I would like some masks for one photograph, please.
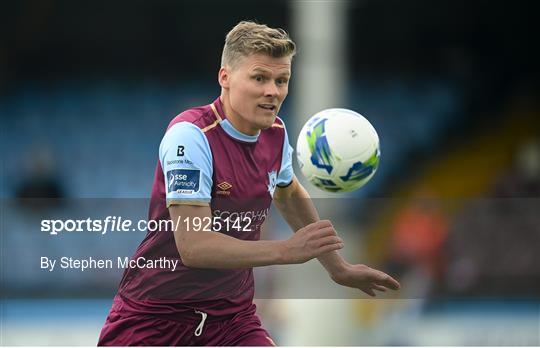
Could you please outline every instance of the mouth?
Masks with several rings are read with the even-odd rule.
[[[274,112],[276,111],[277,107],[276,105],[272,104],[258,104],[258,107],[263,109],[267,111]]]

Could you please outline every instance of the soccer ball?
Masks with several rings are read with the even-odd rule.
[[[368,120],[352,110],[337,108],[320,111],[309,119],[303,127],[298,138],[296,151],[299,164],[302,173],[312,184],[321,189],[331,192],[348,192],[359,188],[366,184],[373,176],[378,168],[380,156],[379,139],[375,130]]]

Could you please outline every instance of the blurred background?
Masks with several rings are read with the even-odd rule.
[[[192,1],[104,1],[26,0],[2,4],[0,42],[1,255],[1,296],[0,319],[1,345],[95,345],[122,273],[117,270],[48,272],[39,268],[40,256],[131,256],[145,233],[96,235],[72,234],[54,237],[40,231],[39,221],[45,218],[119,215],[135,218],[145,218],[161,138],[170,119],[185,109],[212,102],[220,93],[217,77],[225,34],[239,21],[247,19],[286,29],[300,48],[294,62],[289,96],[281,112],[293,146],[303,123],[315,112],[328,107],[347,107],[364,115],[376,128],[381,139],[381,166],[369,185],[348,196],[327,196],[306,184],[325,218],[333,219],[347,243],[343,253],[350,262],[363,262],[392,274],[402,282],[402,291],[373,301],[333,285],[317,261],[294,267],[271,267],[257,270],[259,312],[263,322],[279,345],[540,345],[540,73],[537,17],[540,7],[538,1],[430,1],[410,0],[228,2]],[[267,225],[265,238],[287,238],[291,233],[274,211]]]

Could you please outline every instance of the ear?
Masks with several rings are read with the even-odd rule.
[[[228,69],[228,67],[221,67],[218,73],[218,81],[221,87],[226,89],[229,88],[229,81],[230,77]]]

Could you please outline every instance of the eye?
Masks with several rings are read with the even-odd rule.
[[[279,85],[286,85],[288,81],[288,79],[284,78],[279,78],[281,79],[277,79],[276,82]]]
[[[253,76],[253,79],[258,82],[262,82],[264,81],[264,77],[261,75],[257,75]]]

